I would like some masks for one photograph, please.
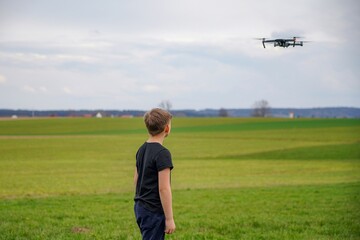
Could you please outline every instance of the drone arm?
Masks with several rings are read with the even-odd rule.
[[[303,46],[303,42],[301,41],[299,42],[297,42],[293,44],[293,47],[298,46]]]
[[[265,40],[265,38],[263,38],[262,43],[264,48],[266,48],[265,45],[265,43],[272,43],[277,41],[273,40]]]

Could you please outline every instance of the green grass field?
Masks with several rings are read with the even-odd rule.
[[[173,131],[164,145],[171,151],[175,167],[172,173],[173,200],[177,232],[166,239],[360,239],[360,119],[290,119],[188,118],[173,118]],[[0,239],[141,239],[140,234],[134,219],[133,208],[133,176],[135,165],[135,154],[138,148],[148,137],[141,118],[125,119],[114,118],[94,119],[56,119],[0,120]]]

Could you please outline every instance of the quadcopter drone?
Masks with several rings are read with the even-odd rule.
[[[263,47],[265,48],[265,43],[274,43],[274,47],[280,47],[287,48],[290,46],[294,47],[297,46],[303,46],[303,43],[306,41],[297,41],[298,38],[301,38],[299,37],[292,37],[294,38],[286,39],[276,39],[268,40],[265,38],[258,38],[258,40],[262,40]]]

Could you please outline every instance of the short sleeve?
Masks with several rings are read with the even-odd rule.
[[[158,171],[161,171],[167,168],[173,169],[173,167],[172,160],[170,152],[166,149],[160,151],[158,155],[157,154],[156,162],[156,166]]]

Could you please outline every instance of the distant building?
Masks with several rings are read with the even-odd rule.
[[[17,119],[19,117],[16,115],[12,115],[11,118],[13,119]]]

